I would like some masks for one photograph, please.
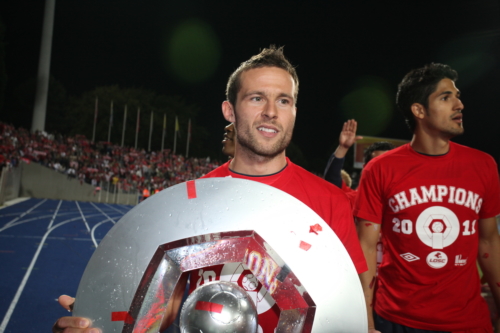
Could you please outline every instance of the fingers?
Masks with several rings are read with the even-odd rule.
[[[65,295],[61,295],[58,299],[59,304],[64,308],[69,311],[72,311],[74,302],[75,302],[75,298]]]
[[[57,320],[52,329],[52,333],[101,333],[101,330],[97,328],[90,328],[90,320],[85,318],[77,317],[62,317]]]
[[[352,132],[356,132],[357,128],[357,122],[353,119],[351,119],[346,122],[347,126],[347,129]]]

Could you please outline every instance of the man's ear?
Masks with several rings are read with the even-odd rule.
[[[234,109],[232,105],[229,101],[224,101],[222,104],[222,112],[225,119],[229,122],[234,123],[235,121]]]
[[[425,115],[425,109],[423,105],[419,103],[415,103],[411,105],[411,110],[414,116],[419,119],[423,119]]]

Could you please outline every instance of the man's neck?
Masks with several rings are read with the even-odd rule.
[[[235,155],[231,161],[229,167],[232,171],[243,174],[248,175],[257,176],[268,175],[276,173],[280,171],[285,167],[287,163],[284,151],[282,153],[272,158],[265,157],[259,156],[250,156],[247,154],[239,154],[237,151]]]
[[[442,155],[448,153],[450,146],[450,137],[431,136],[416,130],[413,136],[412,140],[410,144],[413,149],[418,152],[423,154],[432,155]]]

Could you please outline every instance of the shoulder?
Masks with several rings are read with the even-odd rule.
[[[332,184],[320,177],[312,173],[293,163],[289,162],[289,166],[291,167],[293,173],[294,183],[297,185],[302,184],[305,191],[310,192],[319,192],[315,194],[321,195],[328,192],[332,195],[336,195],[345,196],[342,190],[336,186]]]
[[[408,143],[403,145],[386,152],[385,153],[374,158],[367,164],[363,168],[363,172],[372,168],[377,168],[383,165],[387,166],[388,164],[391,165],[396,161],[400,161],[404,158],[406,158],[411,154],[410,149],[410,144]]]
[[[469,147],[452,142],[450,142],[450,146],[452,150],[453,149],[455,154],[459,154],[461,156],[459,157],[471,158],[494,164],[496,165],[496,163],[493,157],[487,153],[474,148]]]
[[[229,161],[224,164],[213,170],[200,178],[209,178],[222,177],[226,177],[230,175],[229,168]]]

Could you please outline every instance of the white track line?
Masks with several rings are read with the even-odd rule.
[[[76,205],[77,206],[80,213],[82,217],[84,223],[86,227],[88,232],[90,232],[90,230],[89,226],[81,209],[79,205],[78,201],[75,201]]]
[[[28,214],[33,210],[42,204],[46,201],[48,200],[46,199],[44,199],[28,210],[13,220],[5,224],[4,227],[6,227],[15,222],[26,215],[27,214]]]
[[[15,308],[22,293],[35,264],[44,244],[47,237],[52,231],[60,226],[73,221],[81,219],[81,217],[77,217],[72,219],[61,222],[48,230],[43,237],[32,260],[14,297],[10,305],[0,326],[0,333],[4,332],[10,320],[10,318]]]
[[[96,248],[98,247],[98,245],[94,235],[96,228],[101,225],[109,221],[114,222],[109,218],[100,222],[95,225],[94,226],[91,231],[91,238]]]
[[[48,229],[50,229],[51,228],[54,221],[61,205],[62,204],[62,200],[60,200],[58,205],[49,224],[47,228]]]
[[[124,212],[119,210],[120,209],[118,209],[113,206],[117,206],[115,205],[105,204],[105,205],[114,210],[122,214],[126,214]]]
[[[104,215],[115,224],[116,222],[115,220],[110,217],[104,212],[93,203],[91,201],[90,203],[93,207],[94,205],[95,210],[96,209]],[[122,212],[121,214],[123,214]]]
[[[18,225],[36,220],[38,220],[45,219],[53,215],[42,215],[44,216],[39,216],[24,220],[18,221],[7,226],[0,228],[0,232]],[[59,214],[60,217],[63,216],[75,214],[77,213],[67,212],[67,213],[63,213]]]

